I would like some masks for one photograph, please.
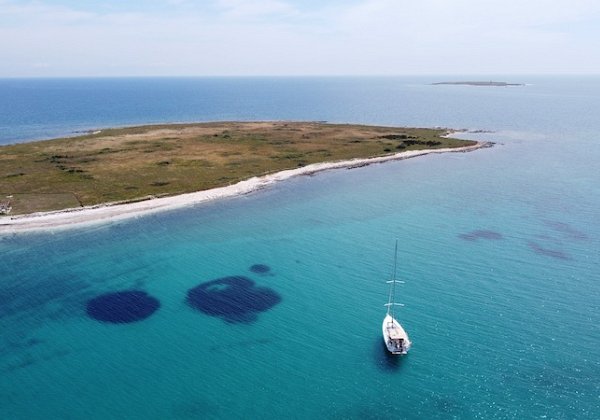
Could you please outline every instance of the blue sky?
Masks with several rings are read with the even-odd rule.
[[[148,0],[144,1],[0,0],[0,77],[105,76],[352,75],[453,74],[600,74],[600,0],[346,0],[318,1],[314,0]]]

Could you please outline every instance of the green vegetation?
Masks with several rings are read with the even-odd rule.
[[[217,123],[158,125],[105,130],[101,132],[76,137],[26,143],[0,147],[0,199],[10,199],[13,214],[20,214],[111,202],[137,200],[152,196],[172,195],[209,189],[234,183],[252,177],[320,162],[379,156],[407,150],[470,146],[477,142],[439,137],[446,131],[436,129],[383,127],[303,122],[228,122]]]
[[[434,85],[457,85],[480,86],[497,86],[501,87],[512,86],[524,86],[524,84],[520,83],[499,82],[497,81],[454,81],[450,82],[441,82],[431,83]]]

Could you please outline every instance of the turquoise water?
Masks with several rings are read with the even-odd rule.
[[[317,119],[487,129],[495,132],[465,135],[498,142],[495,147],[466,154],[445,154],[302,177],[242,197],[93,228],[63,232],[0,237],[0,417],[13,419],[82,418],[180,419],[193,418],[597,418],[600,414],[600,260],[600,199],[598,161],[600,157],[600,78],[538,78],[521,88],[483,88],[425,85],[422,79],[388,79],[260,79],[233,80],[231,90],[241,94],[251,112],[263,118]],[[236,318],[212,316],[195,309],[186,299],[188,292],[202,283],[230,276],[242,276],[256,282],[237,297],[242,306],[250,297],[279,296],[267,308]],[[380,336],[395,237],[400,241],[400,276],[407,281],[398,292],[405,305],[399,315],[414,344],[408,357],[387,358]],[[160,308],[143,321],[119,324],[97,322],[86,314],[86,303],[103,293],[139,289],[160,300]],[[320,94],[329,105],[341,98],[353,98],[315,117],[312,99]],[[25,124],[16,124],[4,141],[40,137]],[[242,95],[259,89],[268,84],[269,102]],[[286,101],[278,87],[294,100],[284,112],[276,105]],[[251,271],[256,263],[270,267],[265,273]],[[85,118],[73,126],[90,127]],[[252,118],[241,112],[230,119]]]

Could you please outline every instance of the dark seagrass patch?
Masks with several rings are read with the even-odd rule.
[[[88,301],[86,309],[88,316],[98,321],[103,322],[120,324],[140,321],[147,318],[153,314],[160,306],[159,300],[145,293],[147,292],[136,290],[113,292],[100,295]]]
[[[280,295],[272,289],[256,286],[255,282],[244,276],[228,276],[203,283],[189,290],[187,294],[187,303],[193,308],[208,315],[218,317],[229,323],[250,323],[256,321],[258,313],[266,311],[270,309],[281,301]]]

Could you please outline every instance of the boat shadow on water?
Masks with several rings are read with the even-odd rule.
[[[373,356],[373,360],[378,369],[383,372],[398,373],[402,371],[407,363],[407,359],[408,355],[395,355],[389,352],[386,346],[379,337],[373,343],[372,349]]]

